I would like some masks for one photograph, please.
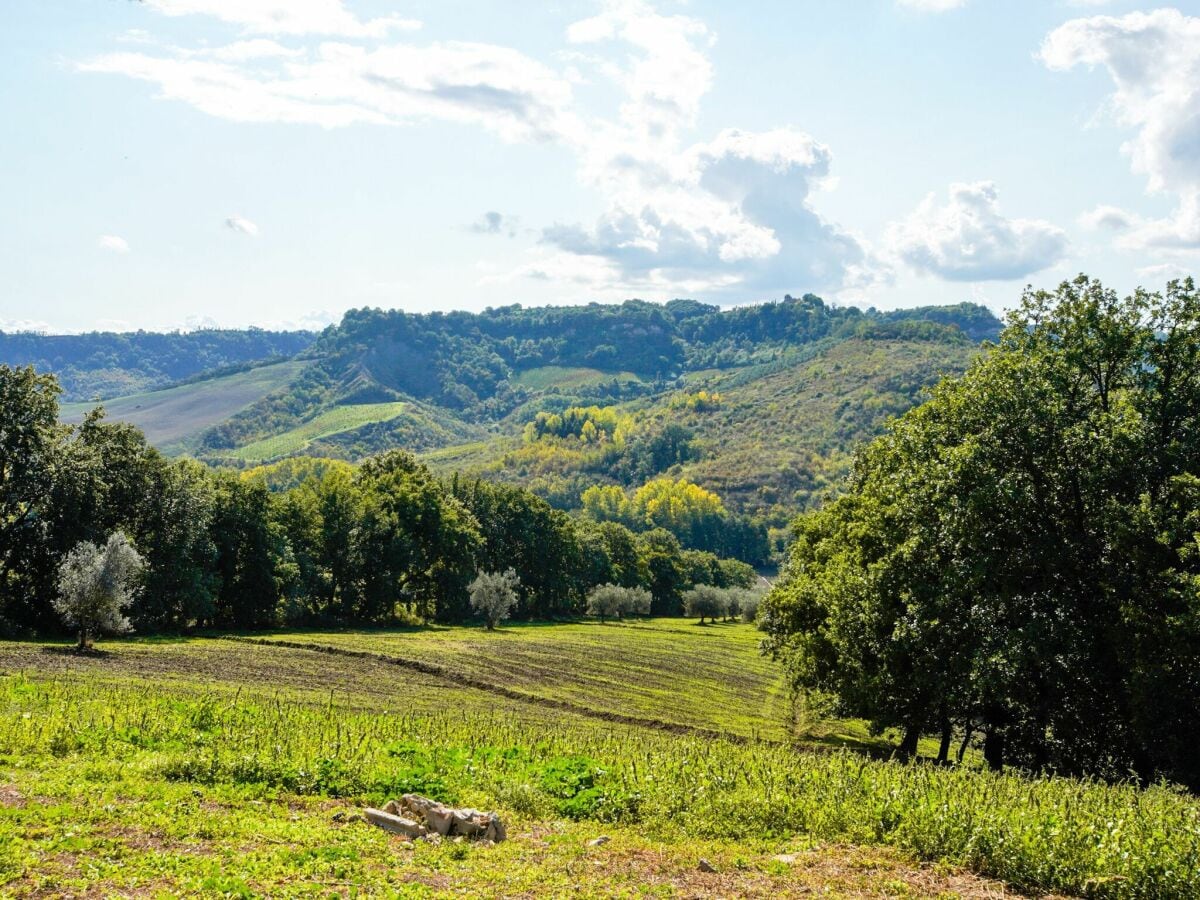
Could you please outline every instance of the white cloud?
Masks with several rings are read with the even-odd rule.
[[[672,140],[677,129],[694,123],[701,99],[711,88],[712,65],[703,51],[716,39],[702,22],[685,16],[663,16],[642,0],[608,0],[602,14],[574,23],[567,30],[567,41],[577,45],[591,45],[618,42],[630,49],[621,62],[609,62],[602,70],[624,90],[625,98],[620,110],[621,121],[640,139],[659,144]]]
[[[250,40],[238,41],[231,44],[198,53],[197,55],[210,55],[214,58],[228,62],[243,62],[256,59],[293,58],[304,56],[306,51],[300,48],[289,48],[269,39],[258,38]]]
[[[606,261],[607,267],[588,266],[587,271],[646,289],[674,284],[688,284],[691,290],[710,294],[736,290],[775,293],[785,290],[838,289],[847,282],[850,267],[865,263],[867,254],[856,239],[823,220],[807,202],[814,182],[826,176],[832,158],[829,149],[803,133],[786,129],[757,134],[728,129],[709,142],[688,147],[679,155],[684,167],[676,173],[653,176],[635,166],[626,174],[630,183],[614,192],[614,203],[590,230],[577,225],[557,225],[544,231],[543,242],[569,254]]]
[[[543,229],[543,256],[517,270],[529,277],[567,279],[602,294],[614,289],[645,294],[738,294],[843,288],[868,260],[861,242],[822,219],[808,201],[813,188],[828,185],[832,153],[808,135],[788,127],[760,134],[727,128],[711,141],[687,145],[682,133],[695,124],[700,105],[713,80],[707,52],[716,38],[701,22],[684,16],[662,16],[640,0],[612,0],[599,15],[571,25],[566,35],[575,46],[625,46],[629,52],[594,66],[621,89],[624,98],[614,119],[588,120],[583,138],[574,140],[583,181],[607,198],[608,208],[590,228],[570,222]]]
[[[232,215],[225,220],[226,227],[234,231],[255,237],[259,235],[259,227],[253,222],[239,215]]]
[[[1080,215],[1078,220],[1080,225],[1091,230],[1100,230],[1123,231],[1131,228],[1137,219],[1134,215],[1117,207],[1109,205],[1100,205]]]
[[[1196,269],[1190,269],[1175,263],[1162,263],[1142,267],[1136,270],[1139,277],[1146,279],[1153,284],[1158,284],[1196,274]]]
[[[38,333],[42,334],[53,333],[65,333],[55,329],[53,325],[43,320],[21,319],[0,319],[0,332],[7,333]]]
[[[898,6],[923,12],[945,12],[965,6],[968,0],[896,0]]]
[[[908,218],[888,227],[888,244],[898,257],[915,269],[951,281],[983,281],[1019,279],[1050,266],[1063,257],[1067,244],[1066,234],[1059,228],[1042,220],[1007,219],[1000,213],[997,188],[990,182],[950,185],[948,203],[939,206],[934,195],[928,196]]]
[[[360,20],[347,10],[341,0],[143,0],[152,10],[170,16],[207,15],[241,27],[248,33],[282,35],[322,34],[359,38],[382,38],[396,30],[412,30],[420,27],[420,22],[392,15],[365,21]]]
[[[101,249],[120,254],[125,254],[130,252],[130,247],[126,240],[118,236],[112,235],[101,235],[98,239],[97,246]]]
[[[515,237],[518,231],[519,221],[516,217],[505,215],[497,211],[487,211],[478,220],[468,226],[468,230],[475,234],[494,235],[503,234],[509,237]]]
[[[1047,36],[1040,51],[1041,60],[1052,70],[1065,71],[1080,65],[1107,69],[1115,88],[1109,104],[1119,122],[1136,130],[1134,135],[1122,148],[1136,173],[1146,176],[1149,190],[1174,193],[1179,203],[1171,216],[1151,221],[1128,214],[1130,229],[1119,239],[1122,246],[1140,249],[1178,250],[1200,248],[1200,89],[1200,18],[1187,16],[1172,8],[1121,16],[1099,16],[1070,20]]]
[[[229,46],[204,59],[180,51],[172,55],[125,52],[109,54],[79,64],[81,71],[120,74],[157,84],[162,98],[184,101],[213,116],[239,122],[276,122],[341,127],[357,123],[396,124],[427,118],[479,124],[512,140],[550,137],[562,131],[560,119],[571,95],[570,85],[550,69],[516,51],[492,45],[453,42],[422,47],[396,43],[372,50],[345,43],[321,43],[311,61],[256,56],[257,66],[250,69]]]
[[[580,182],[598,195],[606,209],[591,227],[567,222],[543,229],[542,245],[511,276],[562,279],[595,292],[762,292],[836,290],[876,278],[875,261],[860,240],[823,219],[809,200],[814,189],[832,188],[830,149],[790,127],[756,134],[728,128],[706,143],[689,136],[713,79],[708,52],[716,38],[703,23],[685,15],[662,15],[644,0],[603,0],[598,14],[569,26],[562,71],[511,48],[489,44],[385,42],[369,47],[346,40],[321,43],[299,51],[259,37],[221,47],[112,53],[80,64],[82,71],[120,74],[157,84],[160,97],[186,102],[208,114],[233,121],[303,123],[332,128],[358,124],[401,125],[429,119],[478,125],[509,141],[554,141],[576,155]],[[212,0],[171,0],[172,14],[205,12],[265,34],[300,30],[290,18],[263,18],[280,4],[261,1],[244,6]],[[584,111],[574,96],[573,85],[607,80],[617,87],[620,100],[605,114]],[[503,218],[467,226],[474,231],[511,233],[516,225]],[[313,10],[342,4],[288,4],[288,15],[306,15],[312,32]]]

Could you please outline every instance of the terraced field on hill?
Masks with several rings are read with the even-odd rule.
[[[169,453],[181,450],[188,439],[221,422],[273,392],[285,388],[304,367],[304,362],[288,361],[154,391],[111,399],[102,403],[108,418],[133,424],[145,433],[148,441]],[[60,416],[63,422],[77,424],[97,404],[89,402],[62,403]]]

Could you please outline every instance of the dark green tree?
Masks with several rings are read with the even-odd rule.
[[[1130,772],[1200,784],[1200,758],[1194,751],[1200,728],[1174,712],[1200,703],[1200,559],[1196,553],[1197,479],[1200,474],[1200,302],[1191,281],[1173,282],[1164,295],[1139,292],[1124,299],[1083,276],[1052,293],[1028,291],[1004,333],[962,378],[944,381],[927,403],[904,416],[859,455],[845,497],[798,521],[788,570],[761,612],[774,650],[787,658],[797,686],[834,693],[845,712],[905,729],[904,749],[914,750],[919,733],[931,731],[942,737],[941,757],[948,756],[952,730],[982,732],[988,763],[1117,776]]]

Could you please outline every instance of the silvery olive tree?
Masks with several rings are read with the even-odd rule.
[[[502,621],[508,618],[517,601],[520,581],[514,570],[510,568],[504,572],[480,572],[469,587],[471,610],[485,618],[488,630],[493,630]]]
[[[52,603],[66,623],[78,630],[78,648],[82,650],[90,647],[95,636],[102,633],[122,634],[133,629],[124,611],[131,605],[143,564],[142,558],[123,533],[118,531],[111,535],[103,547],[84,541],[75,546],[61,562],[58,572],[58,597]]]

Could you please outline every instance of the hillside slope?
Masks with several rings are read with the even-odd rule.
[[[304,363],[295,360],[252,368],[242,372],[216,376],[160,390],[120,397],[103,403],[107,417],[135,425],[143,431],[150,442],[169,452],[183,448],[188,440],[268,395],[285,388],[304,369]],[[77,424],[96,403],[84,401],[62,404],[59,417],[66,423]]]
[[[303,347],[288,368],[268,367],[234,376],[206,378],[168,390],[108,401],[109,415],[141,425],[165,450],[190,452],[213,463],[245,467],[300,454],[354,460],[397,446],[421,453],[433,468],[516,482],[532,488],[562,509],[577,508],[584,490],[595,483],[634,488],[657,476],[686,477],[720,494],[734,512],[764,515],[776,526],[810,503],[843,474],[854,445],[878,432],[886,420],[912,406],[940,375],[963,370],[980,340],[996,336],[1000,323],[984,308],[969,304],[886,312],[834,306],[808,296],[724,310],[692,301],[527,309],[512,306],[471,313],[412,315],[400,311],[354,310]],[[605,434],[540,434],[531,441],[525,430],[541,417],[594,408],[612,421]],[[75,383],[101,383],[112,374],[104,368],[68,371]],[[245,340],[258,349],[276,337],[252,331]],[[45,338],[26,349],[48,354],[53,340]],[[202,337],[175,334],[165,347]],[[269,372],[288,373],[271,385]]]

